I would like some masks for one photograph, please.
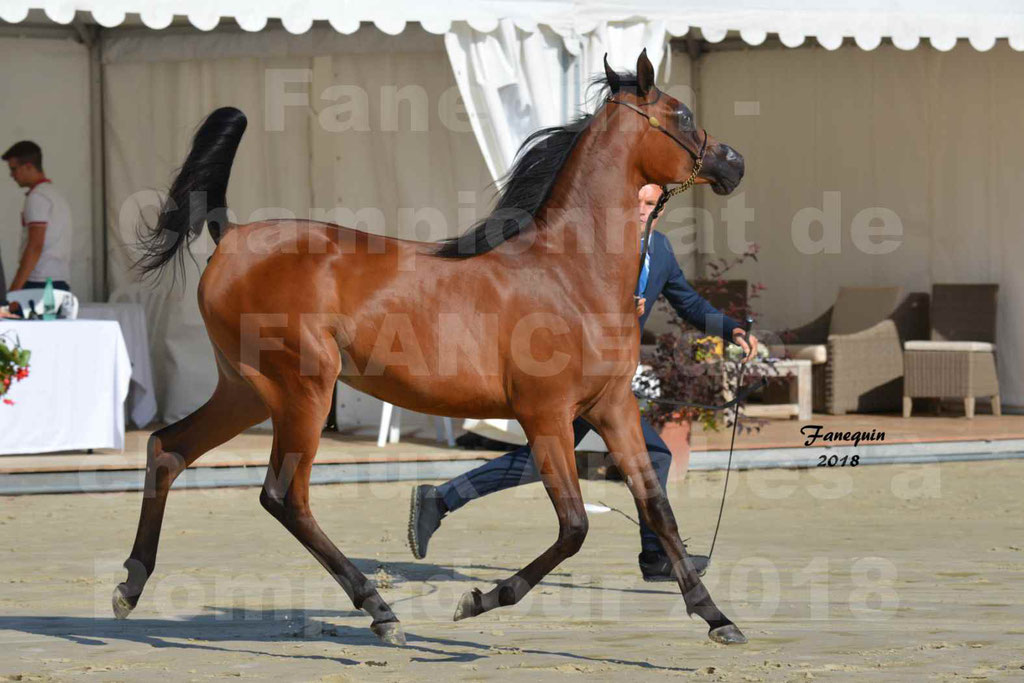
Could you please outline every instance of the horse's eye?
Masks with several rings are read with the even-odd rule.
[[[681,130],[688,131],[694,129],[694,125],[692,113],[689,110],[684,108],[676,111],[677,122]]]

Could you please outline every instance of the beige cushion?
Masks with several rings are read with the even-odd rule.
[[[916,340],[914,341],[907,341],[904,346],[905,350],[910,351],[951,351],[974,352],[995,352],[995,345],[987,342],[963,341],[940,341]]]
[[[902,287],[841,287],[835,304],[833,308],[830,325],[830,334],[840,335],[856,333],[869,328],[890,316],[896,308],[902,296]]]
[[[827,346],[824,344],[786,344],[784,347],[786,354],[789,358],[800,360],[807,360],[814,364],[823,364],[827,362]]]

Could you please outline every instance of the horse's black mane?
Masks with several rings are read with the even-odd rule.
[[[564,126],[556,126],[537,130],[527,138],[518,150],[514,164],[502,180],[504,184],[492,212],[458,237],[443,241],[437,251],[437,255],[448,258],[467,258],[485,253],[524,231],[534,223],[536,213],[548,198],[559,173],[571,154],[581,135],[590,124],[594,114],[583,114]],[[623,88],[637,87],[637,77],[633,72],[619,73],[619,85]],[[607,76],[600,76],[590,86],[599,88],[600,101],[604,100],[609,88]]]

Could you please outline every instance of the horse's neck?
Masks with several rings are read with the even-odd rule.
[[[532,248],[540,259],[567,258],[577,265],[583,265],[602,275],[602,279],[615,280],[634,278],[638,270],[640,228],[637,215],[637,192],[640,182],[639,175],[632,168],[630,150],[622,137],[610,137],[610,131],[592,130],[586,132],[557,178],[548,199],[538,213],[545,223],[536,233]]]

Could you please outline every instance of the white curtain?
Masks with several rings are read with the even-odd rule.
[[[91,300],[93,291],[92,203],[91,154],[90,145],[89,52],[87,47],[71,40],[10,37],[2,37],[0,43],[0,153],[19,140],[33,140],[42,147],[44,170],[71,206],[74,257],[71,266],[71,288],[81,300]],[[5,176],[0,184],[0,251],[7,285],[14,278],[20,258],[20,218],[25,192]]]
[[[508,19],[499,22],[495,30],[483,33],[464,22],[455,22],[444,38],[455,79],[466,104],[473,130],[492,177],[497,181],[510,168],[519,147],[528,135],[539,128],[564,124],[576,115],[592,109],[595,103],[586,101],[590,84],[594,77],[604,73],[603,58],[607,51],[612,67],[632,70],[642,49],[646,47],[656,72],[665,52],[667,36],[665,21],[600,22],[590,33],[564,38],[544,26],[525,28]]]
[[[492,179],[499,179],[511,165],[521,143],[535,129],[564,123],[576,101],[578,93],[568,77],[565,53],[561,37],[543,26],[527,33],[508,20],[502,20],[495,31],[487,33],[477,31],[464,22],[455,23],[445,37],[445,44],[455,79],[464,100],[472,127]]]
[[[210,396],[218,378],[195,293],[199,277],[214,246],[205,230],[193,246],[194,260],[186,258],[186,277],[173,287],[169,275],[156,286],[140,283],[131,267],[140,213],[152,222],[158,205],[158,192],[167,188],[186,155],[197,124],[214,108],[231,104],[245,111],[250,124],[235,160],[229,192],[229,206],[240,221],[248,221],[255,212],[277,214],[305,216],[311,203],[309,190],[308,131],[306,111],[287,109],[284,131],[273,134],[264,133],[264,82],[267,69],[301,69],[308,66],[307,60],[292,58],[238,58],[167,62],[118,62],[105,65],[108,240],[109,276],[112,298],[138,301],[147,309],[155,384],[162,419],[167,423],[187,415]]]
[[[606,53],[611,67],[619,71],[634,71],[637,59],[641,51],[645,48],[656,73],[661,73],[662,78],[667,81],[670,77],[670,69],[658,72],[666,54],[668,37],[665,21],[644,21],[639,20],[627,22],[602,22],[591,32],[582,36],[579,42],[583,84],[588,84],[593,78],[604,74],[603,60]]]
[[[239,222],[278,216],[335,220],[366,230],[427,240],[450,236],[465,228],[488,202],[488,174],[463,113],[440,38],[410,29],[397,38],[370,28],[348,37],[315,32],[300,37],[272,31],[256,36],[217,33],[193,38],[188,45],[189,60],[173,60],[173,44],[116,42],[105,49],[107,174],[111,286],[119,300],[138,300],[147,307],[155,379],[162,419],[169,422],[188,414],[209,397],[217,379],[212,353],[196,301],[196,284],[213,246],[206,232],[193,246],[196,264],[187,259],[187,278],[172,289],[169,277],[157,287],[139,284],[130,264],[140,212],[153,216],[158,191],[166,188],[185,157],[195,127],[214,107],[232,105],[244,110],[250,122],[234,163],[228,194],[229,207]],[[342,424],[375,426],[379,420],[380,403],[351,391],[342,395]],[[280,100],[281,87],[289,96]]]

